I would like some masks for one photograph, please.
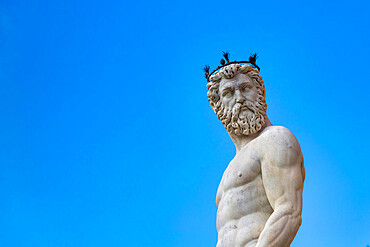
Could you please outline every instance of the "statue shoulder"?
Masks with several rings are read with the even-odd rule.
[[[261,137],[267,145],[271,145],[275,146],[276,145],[285,148],[300,148],[298,141],[294,135],[288,128],[281,126],[270,126],[265,129],[261,135]]]
[[[265,155],[269,157],[269,158],[274,157],[278,159],[280,158],[297,159],[303,159],[301,148],[297,139],[294,135],[288,128],[281,126],[268,126],[263,132],[260,136],[262,142]],[[284,153],[287,155],[280,155]],[[285,163],[284,161],[281,162]]]

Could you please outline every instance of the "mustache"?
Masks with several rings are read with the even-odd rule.
[[[252,110],[253,112],[254,104],[252,101],[246,101],[242,103],[237,103],[233,106],[232,111],[233,115],[237,115],[240,111],[245,109],[250,110]]]

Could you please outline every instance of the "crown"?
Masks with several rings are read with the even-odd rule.
[[[223,56],[225,59],[221,59],[220,64],[221,62],[221,66],[219,66],[211,72],[210,71],[210,66],[206,64],[203,70],[205,73],[205,78],[206,78],[208,82],[210,82],[209,77],[210,79],[210,76],[220,69],[227,66],[231,64],[237,64],[246,63],[250,64],[259,71],[260,71],[260,69],[256,64],[256,60],[258,57],[256,53],[252,54],[250,56],[248,61],[236,61],[230,62],[229,58],[230,54],[227,52],[223,52]],[[226,61],[224,60],[226,59]]]

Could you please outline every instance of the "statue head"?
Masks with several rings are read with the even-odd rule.
[[[264,83],[261,75],[258,74],[258,70],[249,65],[231,64],[222,68],[209,78],[209,82],[207,85],[208,91],[207,95],[211,106],[218,118],[222,123],[230,134],[240,135],[248,135],[253,134],[261,130],[265,123],[267,105],[265,101],[265,92]]]

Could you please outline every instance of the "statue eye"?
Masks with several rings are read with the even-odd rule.
[[[232,91],[230,90],[224,90],[222,96],[225,97],[230,97],[232,95]]]
[[[244,85],[242,88],[243,91],[249,91],[251,89],[251,85]]]

